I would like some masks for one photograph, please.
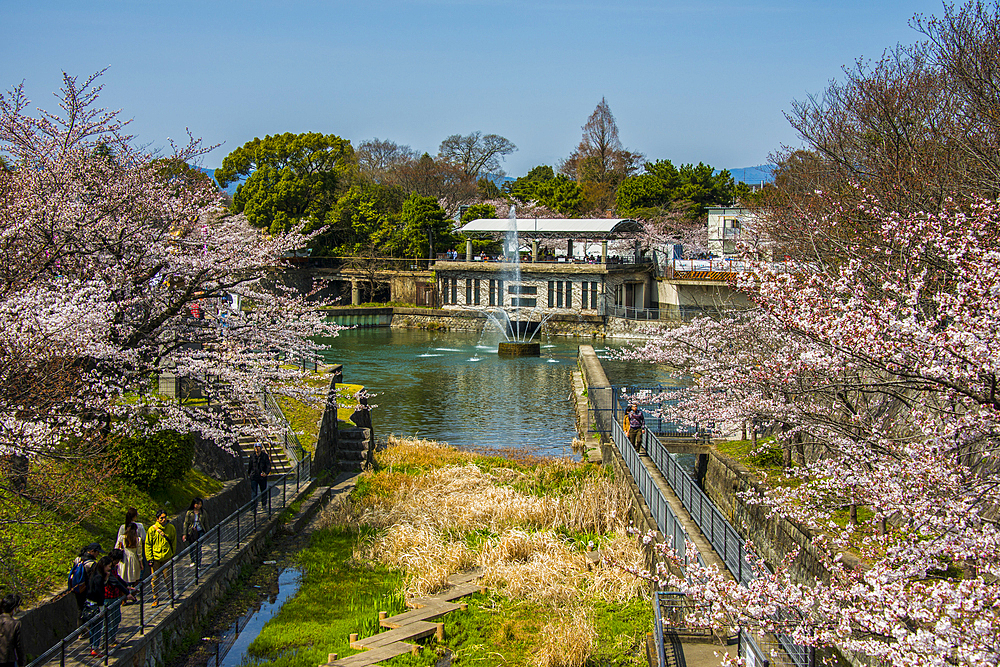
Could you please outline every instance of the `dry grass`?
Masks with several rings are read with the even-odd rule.
[[[580,547],[556,531],[603,536],[603,549],[617,563],[640,567],[643,559],[635,538],[625,535],[629,503],[624,484],[599,474],[582,478],[558,495],[537,495],[515,488],[544,488],[551,480],[565,478],[580,465],[565,461],[547,461],[528,473],[508,466],[485,471],[473,462],[475,456],[432,441],[392,439],[389,446],[379,454],[382,470],[365,472],[367,491],[363,506],[340,503],[329,506],[320,519],[322,525],[347,525],[352,521],[376,527],[380,531],[359,546],[355,555],[406,571],[407,596],[428,595],[446,586],[448,575],[479,565],[484,569],[483,583],[513,598],[559,608],[586,597],[625,602],[645,593],[645,584],[614,565],[600,564],[588,570],[588,562]],[[414,475],[414,467],[425,471]]]
[[[544,627],[541,633],[542,641],[534,660],[535,667],[583,667],[592,653],[597,634],[585,610],[581,607],[577,607]]]
[[[401,438],[394,435],[389,435],[386,441],[386,446],[375,453],[375,459],[378,467],[390,470],[397,467],[427,469],[449,465],[456,465],[465,463],[475,458],[476,454],[459,450],[444,443],[428,440],[412,438]]]

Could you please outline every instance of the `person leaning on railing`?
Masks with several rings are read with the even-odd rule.
[[[165,510],[159,509],[156,514],[156,522],[148,529],[144,548],[146,559],[150,563],[153,573],[152,587],[153,599],[151,606],[158,606],[160,595],[168,596],[171,582],[169,569],[163,568],[176,553],[177,547],[176,529],[167,521],[167,514]]]

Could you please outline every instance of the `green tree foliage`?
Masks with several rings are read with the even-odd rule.
[[[315,254],[350,255],[358,252],[369,245],[374,235],[382,228],[393,229],[399,225],[399,217],[406,194],[402,189],[373,182],[355,183],[338,200],[327,216],[328,228],[312,242]]]
[[[222,188],[244,176],[248,178],[238,189],[233,199],[233,209],[246,215],[251,224],[267,229],[272,233],[281,233],[304,220],[310,229],[326,223],[327,215],[336,202],[339,194],[346,190],[355,179],[357,168],[354,151],[349,142],[335,135],[284,133],[250,141],[234,151],[224,159],[221,168],[214,173]]]
[[[474,220],[481,219],[495,219],[497,216],[496,207],[490,204],[475,204],[468,207],[461,217],[460,223],[464,225]]]
[[[626,178],[618,188],[616,202],[619,215],[650,218],[664,215],[672,211],[683,210],[689,211],[692,216],[700,216],[706,212],[706,207],[732,204],[736,193],[736,185],[728,171],[724,170],[716,174],[711,166],[701,163],[697,165],[683,164],[678,168],[668,160],[659,160],[653,163],[646,163],[644,173]]]
[[[182,478],[191,468],[195,447],[195,439],[192,433],[183,434],[174,430],[161,430],[145,436],[123,438],[113,446],[113,453],[119,464],[122,477],[144,490],[153,490],[161,488],[171,481]]]
[[[373,233],[372,239],[378,247],[391,256],[402,257],[424,257],[433,258],[435,253],[442,249],[453,247],[458,240],[452,229],[452,223],[434,197],[422,196],[414,192],[403,202],[399,221],[389,221]]]
[[[575,181],[563,174],[555,174],[552,167],[542,165],[534,168],[525,175],[506,185],[505,190],[512,196],[523,202],[536,201],[551,209],[568,216],[578,214],[584,207],[584,191]]]

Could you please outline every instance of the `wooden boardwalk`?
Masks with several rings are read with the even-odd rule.
[[[435,634],[439,640],[443,640],[443,623],[430,622],[454,610],[461,609],[466,606],[452,601],[483,589],[475,582],[483,575],[479,568],[465,572],[448,577],[449,588],[433,596],[412,599],[407,603],[411,610],[386,618],[380,618],[379,625],[389,630],[364,639],[358,639],[356,635],[351,635],[350,646],[355,649],[363,649],[361,653],[338,659],[336,654],[330,654],[329,661],[319,667],[363,667],[407,653],[416,653],[420,647],[410,642]]]

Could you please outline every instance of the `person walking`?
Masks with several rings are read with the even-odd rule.
[[[248,477],[250,478],[253,498],[259,497],[260,501],[260,508],[264,509],[267,498],[266,493],[267,489],[268,475],[270,470],[271,464],[270,458],[268,454],[263,448],[261,443],[257,442],[254,447],[254,453],[250,455],[248,463]]]
[[[191,563],[200,567],[201,557],[201,546],[197,541],[207,532],[208,526],[207,514],[203,507],[203,500],[199,496],[192,500],[186,513],[183,528],[182,540],[193,545],[191,552]]]
[[[172,582],[170,570],[163,568],[176,553],[177,549],[176,529],[168,521],[166,510],[160,509],[156,513],[156,521],[147,532],[144,550],[146,559],[150,563],[153,573],[152,588],[153,598],[151,606],[155,607],[159,605],[160,596],[169,596]]]
[[[21,599],[19,595],[13,594],[7,594],[0,602],[0,667],[23,667],[26,663],[20,621],[13,618],[13,613],[20,604]]]
[[[629,413],[627,413],[628,429],[628,437],[633,447],[637,452],[641,450],[641,435],[645,427],[644,415],[634,403],[630,405]]]
[[[76,600],[81,621],[87,605],[88,582],[94,565],[103,552],[99,544],[95,542],[82,548],[78,556],[74,561],[70,576],[70,588]]]
[[[119,575],[112,555],[112,562],[105,576],[104,587],[104,605],[107,609],[106,615],[108,626],[108,646],[113,647],[117,645],[117,633],[122,619],[121,604],[127,601],[135,601],[130,588],[127,584]],[[113,552],[109,552],[110,557]]]
[[[105,600],[105,584],[110,573],[114,568],[114,560],[109,556],[103,556],[92,569],[88,583],[87,600],[99,608],[103,608]],[[89,622],[89,637],[91,650],[89,655],[102,658],[104,654],[101,647],[101,642],[104,625],[104,615],[99,611]]]
[[[130,586],[136,586],[142,577],[143,561],[141,542],[139,537],[137,523],[131,522],[114,547],[123,552],[123,557],[118,567],[118,575]]]

